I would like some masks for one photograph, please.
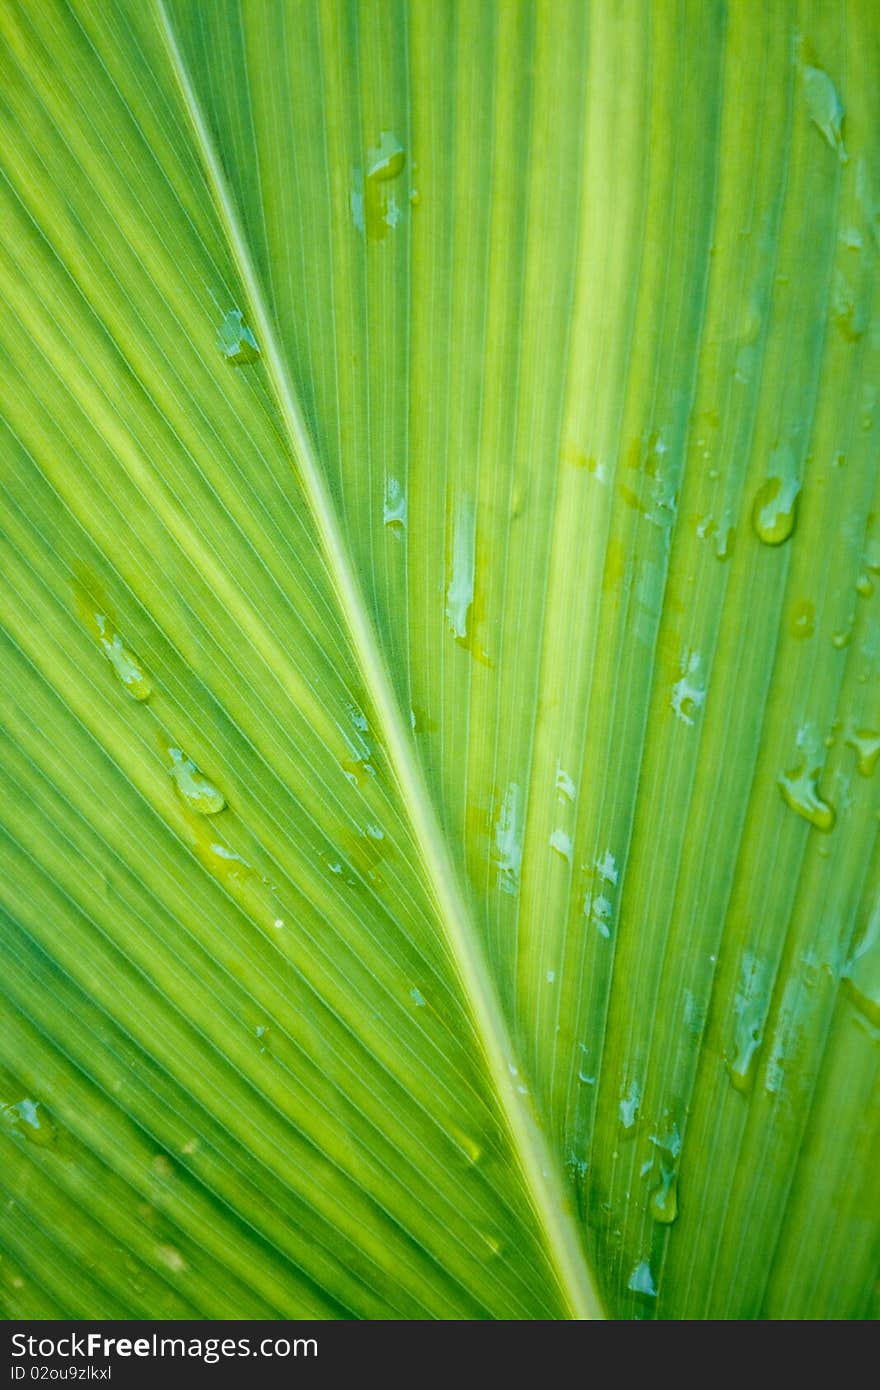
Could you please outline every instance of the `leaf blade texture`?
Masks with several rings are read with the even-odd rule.
[[[878,1002],[877,753],[880,749],[877,486],[878,24],[871,7],[598,4],[68,3],[34,7],[9,1],[0,17],[8,80],[3,103],[3,699],[2,1306],[6,1317],[861,1318],[875,1313]]]

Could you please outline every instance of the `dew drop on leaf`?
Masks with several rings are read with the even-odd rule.
[[[670,1224],[675,1221],[678,1215],[677,1172],[661,1163],[661,1183],[651,1194],[649,1206],[651,1217],[660,1224]]]
[[[170,746],[167,751],[171,761],[171,776],[180,795],[191,810],[203,815],[216,815],[225,808],[226,802],[222,793],[212,781],[200,771],[192,759],[188,758],[179,747]]]
[[[242,882],[255,876],[256,872],[251,864],[240,855],[218,839],[205,827],[204,831],[200,830],[195,839],[194,850],[196,856],[207,870],[223,884],[230,885]]]
[[[392,533],[400,535],[406,529],[407,515],[407,501],[406,494],[400,481],[394,477],[387,477],[385,484],[385,491],[383,507],[383,521]]]
[[[821,769],[817,768],[809,769],[804,765],[792,771],[780,773],[778,783],[783,799],[790,808],[805,819],[817,829],[826,833],[833,829],[835,821],[834,808],[821,797],[817,784]]]
[[[473,505],[469,498],[462,498],[457,511],[452,544],[451,571],[446,594],[446,617],[449,627],[456,638],[463,640],[468,636],[468,614],[474,599],[475,573],[475,536],[476,520]]]
[[[791,537],[795,529],[797,501],[801,486],[789,451],[777,450],[772,461],[783,463],[780,472],[771,474],[760,487],[755,497],[752,512],[753,527],[760,541],[769,546],[779,546]]]
[[[74,587],[76,606],[80,617],[90,634],[98,644],[116,676],[128,694],[141,703],[150,697],[153,687],[149,676],[141,660],[123,641],[110,614],[107,602],[97,576],[87,575],[84,579],[76,580]]]
[[[572,853],[572,841],[570,835],[563,829],[558,827],[554,829],[549,838],[549,845],[560,857],[569,862],[571,861]]]
[[[240,309],[231,309],[226,314],[218,334],[218,345],[227,363],[232,366],[248,365],[258,360],[261,351],[254,334],[244,321],[244,315]]]
[[[699,653],[686,650],[682,653],[680,665],[680,677],[673,687],[670,704],[675,716],[688,726],[694,726],[696,713],[705,704],[706,692],[701,669],[702,661]]]
[[[568,802],[574,802],[576,795],[576,787],[574,782],[570,775],[562,768],[561,764],[557,763],[555,778],[555,787],[557,791],[564,800]]]
[[[793,637],[799,640],[803,640],[813,636],[815,629],[815,606],[808,598],[796,601],[791,612],[790,630]]]
[[[38,1101],[25,1097],[18,1101],[0,1107],[0,1125],[10,1134],[21,1138],[38,1147],[54,1147],[57,1137],[57,1130],[45,1107]]]
[[[583,908],[584,915],[604,939],[610,939],[611,933],[611,923],[613,915],[613,905],[606,895],[588,890],[585,896]]]
[[[848,161],[842,136],[842,126],[845,112],[836,88],[828,74],[820,68],[808,65],[803,68],[803,89],[810,118],[831,149],[838,154],[842,162]]]
[[[759,1051],[762,1043],[765,1022],[770,1000],[771,974],[768,963],[747,950],[742,957],[740,981],[734,1004],[735,1025],[734,1034],[734,1054],[729,1066],[731,1081],[736,1089],[745,1092],[750,1089]]]
[[[522,831],[519,784],[511,782],[503,796],[495,824],[493,861],[498,875],[498,885],[506,893],[513,895],[518,892],[522,855]]]
[[[842,975],[843,983],[853,1005],[865,1021],[874,1029],[880,1028],[880,899],[878,899],[871,914],[854,947]]]
[[[852,287],[843,275],[837,270],[834,279],[831,307],[831,316],[837,328],[847,342],[854,343],[862,339],[869,322],[866,307],[858,303]]]
[[[862,777],[870,777],[873,773],[880,758],[880,733],[873,730],[860,729],[848,733],[844,742],[856,752],[856,768]]]
[[[863,574],[858,577],[855,585],[856,591],[859,596],[864,598],[868,598],[872,596],[874,592],[874,584],[869,574]]]
[[[396,136],[390,131],[382,131],[377,145],[367,151],[367,178],[379,182],[389,181],[397,177],[403,170],[406,158],[404,148]]]
[[[619,1111],[620,1121],[624,1129],[629,1129],[634,1126],[641,1101],[641,1090],[637,1081],[633,1080],[621,1096],[619,1104]]]
[[[853,618],[851,617],[847,626],[833,633],[831,639],[832,645],[838,650],[844,650],[850,643],[852,636],[852,625]]]
[[[648,1259],[643,1259],[634,1268],[631,1273],[626,1287],[632,1291],[652,1298],[657,1296],[657,1290]]]
[[[103,652],[120,682],[129,694],[140,702],[146,701],[152,693],[152,685],[145,669],[139,659],[124,643],[108,617],[103,614],[95,614],[95,620],[100,632],[99,642]]]

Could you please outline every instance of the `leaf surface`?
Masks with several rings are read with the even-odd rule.
[[[7,3],[1,7],[3,228],[3,804],[2,1309],[11,1317],[708,1318],[870,1317],[877,1260],[878,758],[880,754],[877,255],[880,250],[879,28],[871,5],[338,3]]]

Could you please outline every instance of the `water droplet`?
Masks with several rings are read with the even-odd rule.
[[[340,766],[347,779],[352,785],[362,789],[367,783],[369,777],[375,777],[375,770],[371,763],[365,758],[347,758],[340,761]]]
[[[101,583],[97,576],[83,570],[82,576],[74,581],[74,595],[77,611],[86,628],[99,646],[121,684],[134,699],[143,702],[149,698],[153,688],[148,674],[139,658],[123,641],[111,616]]]
[[[371,761],[372,749],[366,734],[370,731],[366,715],[355,704],[348,704],[347,711],[350,728],[341,724],[336,724],[350,753],[349,757],[340,760],[340,766],[346,777],[355,787],[363,788],[376,773]]]
[[[880,734],[872,730],[862,729],[850,732],[846,735],[845,743],[855,750],[857,759],[857,770],[864,777],[870,777],[873,773],[880,758]]]
[[[546,973],[546,977],[547,983],[552,984],[555,982],[556,976],[556,972],[553,970],[548,970]]]
[[[863,989],[855,978],[845,977],[844,984],[853,1004],[858,1011],[874,1029],[880,1029],[880,982],[875,981],[872,989]]]
[[[792,608],[790,628],[793,637],[799,640],[803,640],[813,636],[815,629],[815,606],[809,599],[803,599],[796,602]]]
[[[855,586],[856,590],[860,597],[869,598],[874,594],[874,584],[869,574],[862,574],[857,578]]]
[[[418,989],[414,987],[410,990],[409,995],[410,999],[416,1007],[426,1007],[426,1001],[424,997]]]
[[[463,640],[468,636],[468,614],[474,599],[476,518],[473,505],[469,498],[463,497],[459,503],[454,530],[451,571],[446,594],[446,616],[449,627],[457,638]]]
[[[355,705],[350,702],[347,707],[347,711],[348,717],[351,723],[358,732],[365,734],[369,732],[369,723],[366,714]]]
[[[214,815],[222,811],[226,805],[225,799],[222,793],[211,780],[200,771],[192,759],[188,758],[180,748],[171,746],[167,750],[171,763],[171,776],[180,795],[191,810],[203,815]]]
[[[832,807],[822,799],[819,793],[817,782],[822,770],[820,767],[809,768],[803,765],[792,771],[781,773],[777,779],[781,794],[787,805],[820,831],[827,833],[833,829],[835,822],[835,813]]]
[[[365,216],[363,182],[362,170],[354,169],[352,173],[353,184],[350,193],[350,208],[353,222],[356,229],[363,234],[365,230]]]
[[[724,561],[728,560],[733,552],[736,534],[735,525],[722,523],[717,532],[714,543],[714,550],[717,560]]]
[[[402,146],[392,132],[383,131],[376,146],[367,151],[366,172],[358,166],[351,170],[350,208],[353,222],[358,231],[372,241],[384,241],[389,231],[399,224],[404,214],[404,205],[398,201],[389,185],[403,171],[406,156]],[[409,195],[409,203],[417,202],[419,198]]]
[[[831,639],[832,645],[838,650],[844,650],[850,643],[852,636],[852,628],[854,621],[854,613],[848,620],[848,626],[832,634]]]
[[[576,796],[576,787],[574,782],[570,775],[562,768],[561,764],[557,763],[555,775],[555,787],[560,796],[570,803],[574,801]]]
[[[641,1090],[637,1081],[633,1080],[626,1091],[621,1094],[619,1106],[620,1121],[625,1130],[634,1127],[641,1100]]]
[[[566,1167],[574,1179],[581,1181],[585,1181],[589,1168],[589,1160],[580,1158],[575,1152],[571,1152],[566,1161]]]
[[[369,150],[367,156],[367,178],[379,182],[389,181],[397,177],[403,170],[406,158],[403,146],[391,131],[382,131],[377,145]]]
[[[752,517],[754,529],[759,539],[766,545],[775,546],[781,545],[791,537],[795,528],[797,501],[801,488],[801,483],[795,472],[793,458],[789,450],[775,450],[771,463],[781,464],[781,471],[768,477],[758,490],[753,504]]]
[[[656,1221],[662,1224],[670,1224],[676,1220],[678,1213],[677,1174],[675,1170],[661,1163],[661,1183],[651,1194],[649,1206],[651,1216]]]
[[[611,933],[611,924],[613,913],[613,906],[610,900],[604,895],[588,890],[585,895],[583,910],[585,916],[605,940],[610,939]]]
[[[0,1106],[0,1123],[7,1132],[21,1138],[38,1147],[45,1148],[54,1146],[57,1139],[57,1128],[43,1104],[26,1096],[19,1101]]]
[[[556,828],[551,834],[549,838],[549,846],[564,859],[571,863],[572,851],[572,841],[570,836],[567,832],[560,828]]]
[[[880,898],[878,898],[867,923],[855,946],[843,972],[842,979],[851,1000],[857,1010],[873,1028],[880,1028]]]
[[[705,1021],[705,1012],[704,1007],[693,992],[686,988],[684,992],[683,1011],[684,1026],[687,1032],[692,1038],[700,1038]]]
[[[158,1154],[151,1161],[151,1168],[156,1177],[163,1181],[170,1181],[174,1176],[174,1166],[171,1160],[165,1154]]]
[[[748,951],[743,954],[739,989],[734,1000],[735,1027],[734,1034],[734,1055],[730,1065],[731,1081],[737,1089],[745,1092],[750,1088],[758,1055],[763,1039],[764,1024],[769,1003],[770,989],[770,971],[768,963]]]
[[[415,705],[411,709],[410,716],[411,728],[416,735],[421,735],[437,731],[437,725],[435,721],[430,718],[425,710],[421,706]]]
[[[831,316],[838,330],[847,341],[853,343],[859,341],[863,336],[868,324],[866,307],[857,303],[854,291],[839,269],[835,273],[831,304]]]
[[[651,1144],[657,1149],[666,1154],[673,1160],[679,1156],[682,1146],[681,1134],[677,1123],[673,1122],[669,1127],[668,1131],[660,1134],[650,1134],[649,1139]]]
[[[385,210],[384,222],[387,226],[393,228],[397,226],[401,220],[404,212],[392,193],[388,198]]]
[[[522,854],[522,829],[520,815],[520,787],[511,781],[503,797],[494,828],[494,863],[498,876],[498,884],[502,891],[512,895],[518,893]]]
[[[141,661],[124,643],[108,617],[101,613],[95,613],[95,622],[99,635],[99,644],[114,672],[123,686],[132,697],[140,702],[146,701],[152,693],[152,684]]]
[[[613,886],[617,885],[619,876],[617,863],[610,849],[606,849],[603,856],[595,860],[595,868],[599,877]]]
[[[251,864],[217,837],[213,829],[205,825],[198,825],[195,829],[195,835],[193,848],[197,858],[210,873],[226,886],[242,882],[254,876],[256,872]]]
[[[873,537],[866,543],[864,559],[867,570],[874,574],[880,574],[880,537]]]
[[[842,136],[842,128],[845,112],[834,83],[826,72],[816,66],[805,66],[802,73],[804,93],[810,118],[832,150],[838,154],[842,162],[846,162],[847,158]]]
[[[406,527],[407,519],[407,499],[401,482],[393,477],[387,477],[385,484],[385,493],[383,507],[383,522],[393,534],[402,535]]]
[[[681,656],[680,669],[680,678],[673,687],[670,705],[677,718],[689,726],[694,726],[696,712],[705,704],[706,692],[701,673],[701,658],[699,653],[685,649]]]
[[[391,853],[393,847],[381,827],[375,823],[371,823],[358,831],[347,830],[343,837],[348,863],[353,870],[363,877],[368,877],[373,883],[381,884],[382,880],[376,865]],[[328,862],[328,867],[332,873],[337,872],[333,865]],[[350,878],[346,880],[352,886],[356,885],[356,880]]]
[[[218,334],[218,345],[227,363],[233,366],[249,365],[257,361],[260,355],[260,349],[254,334],[245,322],[243,312],[238,309],[231,309],[226,314]]]
[[[630,1275],[627,1286],[629,1290],[653,1298],[657,1296],[657,1289],[652,1274],[649,1261],[644,1259],[635,1266]]]

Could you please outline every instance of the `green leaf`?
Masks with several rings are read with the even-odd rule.
[[[880,747],[878,268],[880,249],[880,25],[872,4],[636,4],[182,0],[5,0],[0,9],[3,589],[0,1163],[0,1309],[5,1317],[858,1318],[876,1315],[880,922],[877,775]]]

